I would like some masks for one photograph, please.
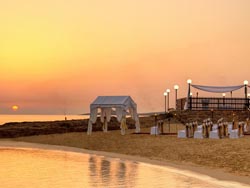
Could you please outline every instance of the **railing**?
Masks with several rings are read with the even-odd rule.
[[[249,98],[245,99],[247,98],[215,98],[195,97],[191,97],[189,98],[188,109],[191,110],[195,110],[199,111],[204,110],[231,110],[235,111],[239,110],[246,110],[250,108],[250,100]],[[186,102],[186,98],[182,98],[177,100],[177,109],[180,110],[184,110],[184,106]]]
[[[248,98],[247,99],[245,98],[204,98],[190,97],[189,100],[189,109],[192,110],[247,110],[249,107],[250,102]]]

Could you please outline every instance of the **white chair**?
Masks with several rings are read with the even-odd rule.
[[[197,129],[194,133],[194,138],[197,139],[203,139],[202,125],[198,125],[200,126],[197,126]]]
[[[218,129],[218,124],[213,124],[212,129],[212,131],[214,131]]]
[[[186,123],[186,127],[185,125],[186,129],[184,130],[179,130],[178,133],[177,138],[188,138],[192,137],[192,129],[191,131],[192,127],[192,123]]]
[[[218,125],[216,124],[214,124],[212,128],[212,131],[210,131],[209,136],[209,138],[214,139],[219,139],[219,135],[218,132],[219,134]]]
[[[246,123],[244,125],[244,132],[246,132],[250,131],[249,129],[248,131],[248,127]]]
[[[230,135],[231,130],[232,132],[232,127],[233,127],[232,123],[229,123],[228,126],[228,132]]]
[[[240,122],[238,126],[241,127],[241,128],[231,130],[229,133],[229,138],[233,138],[231,139],[242,137],[244,136],[244,132],[243,134],[242,127],[244,126],[244,122]],[[242,130],[238,130],[240,129]]]
[[[218,130],[213,130],[215,131],[210,131],[209,138],[214,139],[219,139]]]
[[[178,133],[177,137],[180,138],[187,138],[186,134],[186,130],[179,130]]]
[[[238,133],[238,129],[233,129],[235,130],[231,130],[229,133],[229,138],[233,139],[238,138],[239,138]]]
[[[185,128],[185,130],[179,130],[177,136],[177,138],[187,138],[188,135],[189,137],[190,133],[190,129],[192,124],[190,123],[186,123]]]
[[[229,122],[228,127],[229,138],[238,138],[238,129],[234,129],[233,131],[232,127],[233,129],[233,125],[234,124],[230,123]]]
[[[150,134],[153,135],[158,135],[159,133],[158,126],[155,126],[151,127],[151,129]]]
[[[249,118],[247,118],[245,123],[245,127],[243,128],[245,128],[245,132],[250,132],[250,123]]]

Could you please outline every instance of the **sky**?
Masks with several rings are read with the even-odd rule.
[[[249,53],[250,45],[250,0],[244,0],[153,0],[128,0],[124,1],[110,0],[101,1],[97,0],[45,0],[41,1],[27,0],[9,0],[0,2],[0,84],[1,88],[0,97],[0,114],[16,113],[25,114],[78,114],[89,112],[89,104],[99,95],[130,95],[137,104],[139,112],[158,111],[164,111],[164,92],[168,87],[170,91],[170,108],[175,106],[174,84],[179,84],[178,98],[185,97],[187,93],[187,79],[191,78],[193,84],[220,86],[241,85],[245,79],[250,81],[249,67],[250,57]],[[199,91],[199,96],[221,96],[221,94],[212,94]],[[235,97],[243,96],[244,90],[233,93]],[[14,112],[11,107],[18,104],[19,109]],[[198,92],[192,88],[192,92]]]

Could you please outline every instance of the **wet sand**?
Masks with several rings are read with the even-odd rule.
[[[219,140],[203,139],[204,140],[190,139],[179,139],[175,136],[161,135],[155,136],[147,134],[132,134],[133,130],[129,130],[125,136],[121,136],[119,131],[110,131],[106,134],[102,132],[94,132],[90,137],[85,133],[74,133],[58,134],[23,137],[12,139],[19,142],[12,142],[12,146],[22,146],[22,141],[36,143],[58,145],[52,147],[53,149],[57,148],[65,150],[78,151],[107,156],[138,161],[160,165],[164,165],[203,174],[222,180],[227,180],[241,182],[250,185],[250,155],[249,151],[250,147],[250,137],[246,136],[243,138],[233,140],[227,138]],[[38,145],[29,144],[32,147],[37,147]],[[150,131],[145,129],[144,128],[143,132]],[[51,147],[46,145],[40,147]],[[70,149],[63,146],[70,146]],[[24,146],[29,146],[26,142]],[[2,140],[0,144],[4,144]]]
[[[228,173],[221,171],[223,170],[204,168],[205,167],[191,165],[174,163],[170,162],[155,160],[150,159],[142,157],[125,155],[116,153],[100,151],[96,151],[77,148],[64,146],[60,146],[43,144],[32,143],[22,142],[17,142],[9,140],[3,140],[5,141],[0,141],[0,147],[9,148],[34,148],[48,150],[57,150],[69,152],[86,153],[88,153],[94,155],[99,155],[112,158],[118,158],[122,160],[129,160],[137,162],[147,163],[149,164],[163,166],[167,167],[174,172],[182,171],[184,175],[187,174],[192,177],[209,181],[213,181],[215,179],[221,180],[229,182],[235,182],[235,186],[239,185],[243,185],[247,186],[248,184],[250,187],[250,179],[247,177],[242,176],[238,176]],[[239,183],[241,184],[236,184]]]

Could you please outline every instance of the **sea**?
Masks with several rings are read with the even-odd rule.
[[[87,115],[7,115],[4,114],[0,115],[0,125],[2,125],[6,123],[13,122],[26,122],[43,121],[50,121],[65,120],[76,120],[87,119],[90,117]]]

